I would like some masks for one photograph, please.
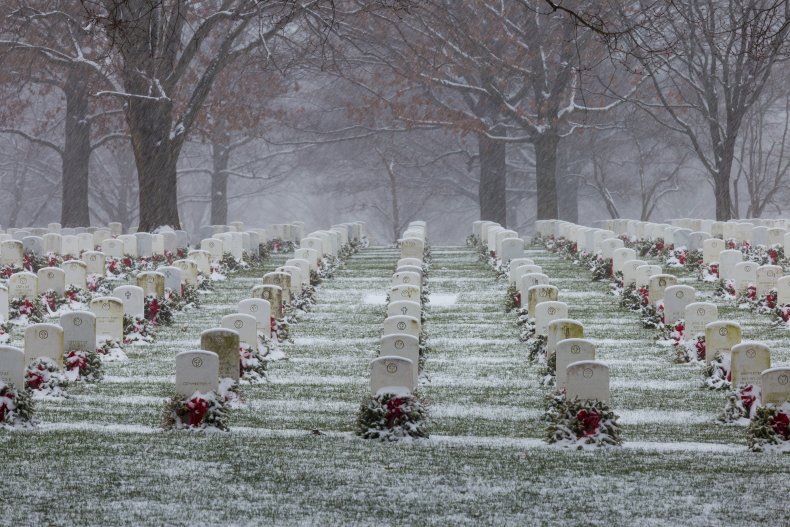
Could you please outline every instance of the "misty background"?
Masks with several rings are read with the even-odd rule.
[[[772,0],[641,2],[576,2],[471,0],[291,2],[139,0],[5,1],[0,4],[0,221],[3,228],[61,223],[65,226],[103,225],[113,220],[146,231],[167,223],[196,233],[200,226],[239,220],[252,227],[303,219],[307,230],[344,221],[365,220],[374,242],[392,243],[412,219],[427,220],[433,243],[460,243],[473,220],[488,219],[527,234],[536,219],[558,218],[586,224],[616,216],[654,221],[680,217],[715,218],[780,217],[786,214],[789,183],[788,2]]]

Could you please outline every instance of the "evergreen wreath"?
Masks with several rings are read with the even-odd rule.
[[[138,343],[149,343],[153,342],[155,337],[153,324],[149,320],[144,317],[139,316],[131,316],[124,313],[123,322],[124,329],[123,332],[123,340],[125,344]]]
[[[194,392],[191,396],[185,397],[174,393],[165,404],[161,422],[162,428],[179,430],[188,429],[198,430],[215,429],[225,431],[229,430],[227,424],[230,414],[225,398],[213,392],[204,393]]]
[[[623,441],[618,418],[607,404],[600,401],[582,401],[577,398],[569,401],[562,392],[547,394],[545,399],[546,407],[543,419],[548,422],[544,435],[544,439],[547,443],[567,447],[581,449],[589,446],[600,447],[607,447],[621,445]]]
[[[263,353],[261,353],[260,348],[257,346],[240,346],[240,379],[252,383],[267,379],[267,374],[268,362]]]
[[[27,367],[25,377],[25,386],[28,390],[37,392],[43,395],[58,397],[65,396],[65,390],[69,383],[68,379],[64,373],[60,371],[59,367],[52,359],[41,357],[32,361]]]
[[[757,452],[779,452],[786,453],[790,452],[790,402],[786,402],[780,405],[768,404],[759,406],[756,410],[747,429],[747,444],[750,450]]]
[[[731,387],[731,374],[729,361],[724,358],[718,351],[715,356],[703,369],[702,373],[703,387],[713,390],[729,390]]]
[[[735,422],[743,418],[750,419],[760,403],[760,388],[750,384],[740,386],[727,393],[724,411],[717,418],[718,422],[727,423]]]
[[[102,362],[96,349],[91,350],[71,350],[66,353],[64,357],[64,368],[68,376],[70,381],[80,381],[94,383],[100,381],[103,377],[103,371]]]
[[[12,385],[7,385],[0,381],[0,427],[9,428],[21,428],[35,426],[34,418],[35,408],[33,399],[29,391],[25,389],[18,389]]]
[[[367,396],[361,403],[358,414],[355,433],[363,439],[377,439],[383,441],[397,441],[409,438],[425,438],[429,437],[427,424],[429,413],[429,407],[428,403],[415,394],[411,395],[383,394],[375,396]]]
[[[43,311],[39,302],[25,298],[21,299],[17,298],[13,298],[9,300],[9,307],[8,311],[9,321],[15,325],[25,326],[31,324],[43,322]]]
[[[512,311],[521,307],[521,296],[516,286],[514,285],[510,285],[506,292],[504,304],[505,312],[509,313]]]

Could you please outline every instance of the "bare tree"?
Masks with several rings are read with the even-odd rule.
[[[633,53],[652,86],[652,94],[635,99],[637,104],[662,125],[685,136],[713,182],[717,220],[723,221],[732,218],[731,178],[738,138],[748,112],[760,96],[775,66],[787,56],[787,38],[790,27],[790,3],[786,0],[674,0],[664,16],[652,19],[651,24],[629,34]]]

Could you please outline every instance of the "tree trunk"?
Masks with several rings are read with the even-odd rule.
[[[91,127],[88,115],[89,105],[88,84],[83,73],[76,70],[70,73],[64,89],[66,101],[65,137],[62,161],[62,184],[61,223],[63,227],[86,227],[90,225],[89,193],[89,167],[91,151]]]
[[[478,134],[478,144],[480,163],[480,177],[478,198],[480,207],[480,220],[495,221],[504,227],[507,223],[506,184],[507,180],[506,159],[506,144],[500,141],[492,140],[485,135]]]
[[[127,104],[127,121],[131,135],[138,175],[139,187],[139,232],[150,232],[161,226],[169,226],[175,229],[180,229],[180,224],[177,200],[177,186],[176,167],[182,143],[178,136],[171,137],[172,119],[172,102],[137,98],[130,98]]]
[[[227,198],[228,178],[227,170],[229,162],[230,152],[225,146],[214,143],[212,143],[212,154],[213,168],[211,178],[211,225],[227,225],[228,221],[228,200]]]
[[[557,169],[557,155],[559,139],[556,135],[550,133],[538,136],[534,144],[536,161],[537,219],[558,219],[558,204],[556,175]]]
[[[717,172],[714,176],[714,189],[716,209],[716,221],[727,221],[733,218],[733,203],[730,186],[731,180],[731,175],[735,154],[735,143],[738,132],[730,132],[717,150],[717,156],[718,162],[716,167]]]
[[[125,143],[121,146],[119,145],[114,152],[114,156],[121,180],[118,195],[117,210],[113,216],[115,220],[122,223],[125,229],[131,225],[134,216],[131,201],[133,198],[135,171],[135,161],[130,143]]]
[[[573,223],[578,223],[578,190],[579,184],[577,178],[568,172],[571,172],[567,149],[562,149],[558,156],[557,169],[558,188],[562,188],[563,192],[558,194],[558,218]]]

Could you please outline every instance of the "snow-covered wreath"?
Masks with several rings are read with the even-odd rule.
[[[752,451],[761,452],[773,452],[790,453],[790,402],[786,402],[780,405],[776,404],[767,404],[759,406],[754,413],[747,431],[747,444]]]
[[[25,379],[26,388],[33,392],[35,396],[54,397],[66,397],[66,389],[69,383],[68,377],[65,373],[61,371],[56,362],[49,358],[42,357],[34,360],[29,364],[26,370]]]
[[[381,394],[376,396],[367,396],[361,404],[358,414],[355,433],[363,439],[377,439],[383,441],[397,441],[409,438],[428,438],[428,403],[416,394],[407,395],[391,394]]]
[[[161,424],[162,428],[179,430],[186,429],[203,430],[210,429],[228,431],[228,421],[230,413],[225,397],[212,392],[202,393],[197,391],[187,397],[176,394],[172,395],[165,405]]]
[[[23,388],[18,389],[12,385],[8,385],[0,381],[0,427],[9,428],[21,428],[30,427],[35,425],[34,416],[35,409],[33,400],[29,391]]]
[[[563,393],[557,392],[546,395],[546,407],[543,419],[548,422],[543,439],[548,443],[564,447],[582,449],[592,447],[614,446],[623,444],[621,429],[618,423],[618,418],[607,404],[597,400],[589,401],[582,401],[578,399],[568,400]]]

